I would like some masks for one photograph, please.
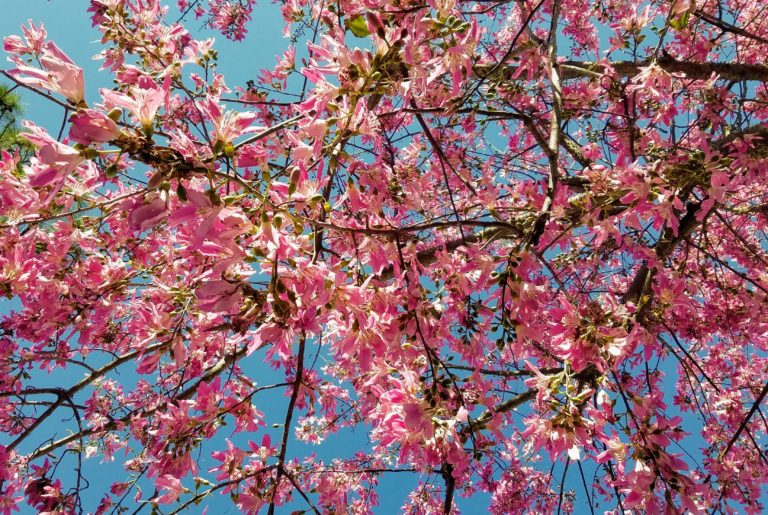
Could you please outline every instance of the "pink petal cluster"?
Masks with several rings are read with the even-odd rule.
[[[77,66],[56,44],[50,41],[43,41],[46,35],[42,25],[37,29],[30,23],[30,28],[24,32],[27,40],[25,45],[18,37],[9,37],[4,39],[4,49],[11,54],[11,60],[16,65],[15,69],[9,71],[10,75],[23,84],[48,90],[63,95],[74,105],[81,105],[85,99],[83,70]],[[32,52],[40,65],[40,68],[27,65],[20,56]]]

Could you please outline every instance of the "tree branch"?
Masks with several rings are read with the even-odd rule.
[[[208,381],[224,371],[228,366],[241,357],[248,351],[244,348],[222,359],[191,385],[173,398],[166,401],[152,409],[141,411],[141,416],[146,417],[162,409],[171,402],[191,398],[197,391],[201,383]],[[118,419],[113,420],[98,428],[89,428],[72,434],[39,448],[28,456],[28,460],[32,461],[76,440],[94,434],[117,429],[121,425],[130,421],[137,413],[132,413]],[[87,379],[89,384],[93,381],[89,377],[78,384],[83,384]],[[167,344],[163,343],[154,345],[153,349]],[[116,360],[107,366],[114,368]],[[139,351],[129,353],[134,357]],[[42,421],[38,419],[35,425]],[[128,356],[124,354],[121,358]],[[266,386],[259,389],[266,389]]]
[[[268,515],[274,515],[276,497],[278,493],[281,478],[284,473],[284,466],[293,414],[301,385],[303,377],[304,356],[306,341],[306,336],[302,335],[299,344],[296,365],[296,376],[293,383],[293,389],[285,418],[281,446],[278,461],[276,477],[268,510]]]
[[[547,66],[549,70],[552,94],[552,108],[550,118],[550,125],[549,138],[547,144],[542,146],[547,156],[549,167],[546,197],[532,228],[528,242],[533,247],[537,246],[549,220],[552,207],[557,190],[559,175],[559,152],[561,136],[560,129],[563,101],[557,58],[557,28],[560,9],[560,1],[554,0],[552,10],[552,17],[547,49]]]
[[[720,79],[739,82],[748,81],[768,82],[768,66],[757,64],[751,64],[716,62],[703,62],[683,61],[672,59],[660,59],[654,63],[668,73],[683,74],[689,79],[698,80],[709,80],[713,74],[718,75]],[[630,61],[615,61],[597,62],[568,60],[560,63],[561,79],[566,80],[587,77],[600,78],[611,68],[616,75],[622,77],[634,77],[644,68],[654,64],[652,60]],[[502,73],[508,80],[512,80],[518,70],[518,66],[507,66]],[[476,67],[476,72],[479,77],[485,77],[485,72],[491,72],[491,67]]]

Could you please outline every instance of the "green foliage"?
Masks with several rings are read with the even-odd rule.
[[[12,152],[19,151],[22,157],[22,162],[26,162],[32,154],[33,148],[27,141],[20,137],[20,132],[19,122],[23,113],[23,108],[20,97],[12,91],[15,89],[6,85],[0,84],[0,150],[8,150]]]
[[[347,27],[356,37],[361,38],[371,35],[369,30],[364,16],[360,15],[353,18],[345,20],[345,23]]]

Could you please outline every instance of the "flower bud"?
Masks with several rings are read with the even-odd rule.
[[[291,173],[289,181],[288,194],[291,195],[296,191],[301,173],[299,168],[294,168]]]
[[[107,115],[109,118],[116,122],[121,118],[122,114],[122,110],[119,108],[114,108],[108,112]]]
[[[152,176],[149,180],[147,186],[150,190],[156,188],[160,186],[164,180],[164,175],[162,171],[159,171],[152,175]]]
[[[370,11],[366,12],[366,19],[368,23],[369,28],[373,29],[377,36],[383,39],[385,36],[385,27],[377,13]]]
[[[92,160],[98,157],[99,156],[99,152],[95,149],[91,148],[85,148],[85,149],[81,151],[81,155],[86,158],[84,159]]]

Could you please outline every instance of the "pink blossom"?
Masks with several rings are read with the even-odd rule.
[[[132,228],[142,231],[147,229],[159,222],[167,216],[166,207],[167,209],[167,201],[162,194],[148,194],[141,203],[135,204],[129,218]]]
[[[242,298],[242,291],[237,283],[224,280],[212,280],[206,282],[196,290],[200,308],[207,311],[218,312],[229,312],[233,307],[238,305]]]
[[[84,100],[84,85],[83,70],[75,65],[67,55],[52,42],[48,41],[43,44],[39,59],[42,69],[35,68],[24,64],[20,60],[16,60],[17,67],[8,73],[17,80],[29,86],[43,88],[64,95],[73,105],[81,105]]]
[[[227,480],[236,478],[242,473],[242,462],[247,453],[243,450],[239,449],[227,438],[227,450],[219,452],[212,453],[211,457],[222,463],[218,466],[210,469],[209,472],[219,472],[216,479],[223,480]]]
[[[85,160],[85,156],[78,150],[55,140],[43,129],[30,122],[25,122],[24,126],[30,131],[24,134],[24,138],[37,147],[36,157],[32,162],[30,177],[30,185],[34,187],[41,187],[62,181]]]
[[[146,132],[152,128],[158,109],[164,104],[166,95],[166,90],[154,87],[147,88],[135,87],[131,87],[128,94],[106,89],[99,90],[104,100],[105,109],[111,109],[115,107],[127,109]]]
[[[245,25],[251,18],[255,0],[245,0],[245,2],[230,0],[210,0],[209,5],[209,10],[211,18],[210,23],[211,27],[220,31],[228,38],[236,41],[241,40],[245,37],[246,31]]]
[[[167,492],[155,498],[154,501],[160,504],[168,504],[172,503],[178,499],[180,495],[188,491],[182,484],[179,479],[169,474],[166,474],[159,477],[155,480],[155,486]]]
[[[31,20],[28,20],[28,26],[22,26],[22,32],[24,36],[24,41],[18,36],[12,35],[4,38],[4,48],[6,52],[17,55],[31,54],[36,55],[40,54],[43,50],[44,43],[47,38],[47,32],[41,23],[38,28]]]
[[[74,141],[86,145],[90,145],[94,143],[104,143],[112,140],[120,135],[120,131],[116,123],[107,116],[98,111],[90,109],[81,109],[70,117],[70,138]]]
[[[257,129],[250,126],[257,117],[257,113],[241,113],[233,111],[225,111],[219,106],[214,98],[208,98],[205,102],[201,102],[201,110],[213,124],[213,140],[228,144],[233,142],[237,138],[249,132],[253,132]]]

